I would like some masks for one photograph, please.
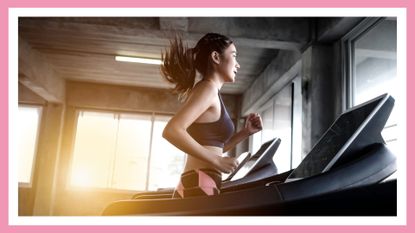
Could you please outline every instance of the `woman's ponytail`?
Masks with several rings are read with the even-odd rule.
[[[175,85],[173,91],[178,94],[180,100],[186,99],[190,91],[193,87],[195,82],[196,70],[194,63],[194,54],[192,48],[188,48],[183,45],[181,38],[175,37],[170,43],[170,48],[165,53],[161,55],[163,62],[160,69],[162,77],[163,77],[169,82]]]

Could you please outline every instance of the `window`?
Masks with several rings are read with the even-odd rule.
[[[163,116],[155,116],[154,123],[152,140],[150,168],[149,179],[149,190],[156,190],[160,188],[170,187],[175,186],[180,178],[180,175],[184,166],[184,153],[175,147],[163,138],[161,136],[162,132],[168,121],[171,117]]]
[[[390,149],[394,150],[398,137],[396,128],[398,123],[396,109],[400,99],[404,97],[400,96],[399,85],[396,85],[397,81],[397,59],[396,55],[397,43],[397,23],[396,18],[369,18],[357,27],[346,37],[345,42],[346,51],[351,51],[345,54],[348,64],[344,64],[350,68],[346,74],[346,90],[347,100],[346,107],[349,108],[369,100],[384,93],[389,93],[395,100],[395,106],[383,130],[382,135]]]
[[[281,139],[281,143],[274,157],[274,162],[276,165],[279,173],[287,171],[297,166],[302,159],[301,154],[301,94],[300,85],[301,81],[300,77],[297,77],[281,90],[267,103],[261,107],[259,111],[263,121],[263,129],[261,133],[255,134],[253,138],[253,152],[255,153],[263,143],[277,137]]]
[[[41,116],[42,111],[42,107],[38,106],[19,106],[18,111],[18,165],[18,182],[20,183],[31,184],[32,178],[33,169],[35,158],[37,146],[37,142],[39,131],[39,127]]]
[[[148,114],[134,114],[79,111],[72,166],[71,184],[76,186],[133,190],[154,190],[158,188],[175,186],[183,166],[184,154],[162,138],[161,133],[169,117],[159,116]]]

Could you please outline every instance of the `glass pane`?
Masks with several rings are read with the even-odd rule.
[[[71,184],[78,186],[107,188],[110,184],[110,173],[115,154],[115,146],[117,127],[117,121],[114,114],[106,113],[83,112],[79,113],[75,142],[72,165]]]
[[[262,120],[263,120],[262,139],[262,143],[264,143],[278,136],[274,128],[274,116],[273,107],[271,104],[270,108],[269,108],[261,113]]]
[[[41,107],[19,107],[18,110],[18,163],[19,168],[18,173],[18,183],[31,183],[31,179],[33,167],[34,159],[36,151],[37,141],[39,126],[40,117],[42,109]]]
[[[275,99],[274,106],[274,123],[275,135],[281,138],[281,143],[274,157],[274,162],[277,166],[279,173],[287,171],[291,169],[291,165],[292,131],[292,85],[288,85],[278,93]]]
[[[393,97],[398,95],[395,83],[396,81],[396,42],[397,38],[396,31],[396,20],[384,20],[354,42],[354,66],[355,70],[354,81],[355,88],[354,97],[354,104],[357,105],[385,93],[390,93]]]
[[[250,152],[252,153],[256,153],[260,148],[262,144],[262,133],[256,133],[249,137],[250,148]]]
[[[149,186],[149,190],[156,190],[160,188],[171,188],[176,186],[179,179],[184,166],[185,154],[167,141],[162,137],[162,132],[170,117],[164,116],[156,116],[153,129],[152,147],[151,162],[150,171]]]
[[[397,140],[397,130],[395,129],[397,125],[397,117],[396,104],[402,96],[400,96],[399,86],[394,84],[397,82],[396,55],[397,32],[396,19],[384,20],[354,42],[354,68],[355,72],[353,81],[354,85],[354,106],[371,99],[384,93],[389,93],[395,100],[395,108],[392,112],[386,124],[386,129],[381,133],[391,149]]]
[[[305,152],[303,155],[302,140],[302,93],[301,77],[297,76],[293,81],[292,88],[293,96],[292,105],[293,103],[292,112],[292,143],[291,141],[292,147],[292,159],[291,163],[292,163],[291,169],[296,168],[300,164],[302,160],[306,155]]]
[[[114,169],[111,169],[113,172],[111,180],[112,182],[110,187],[119,189],[140,190],[145,190],[146,188],[150,142],[151,128],[151,115],[143,115],[121,114],[119,122],[118,136],[116,144],[116,157],[114,161]]]

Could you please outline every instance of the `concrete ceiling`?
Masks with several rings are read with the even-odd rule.
[[[98,83],[158,88],[168,88],[173,87],[161,78],[159,66],[120,62],[115,61],[115,56],[120,55],[153,58],[160,58],[161,54],[168,46],[171,39],[178,34],[185,38],[185,43],[193,47],[202,36],[209,32],[217,32],[231,37],[235,43],[238,51],[238,61],[241,67],[238,71],[236,82],[232,84],[226,84],[221,91],[228,94],[243,94],[271,63],[281,55],[289,51],[297,53],[303,51],[310,45],[314,43],[330,44],[336,41],[362,21],[361,17],[216,17],[57,17],[19,17],[18,29],[19,45],[19,82],[46,100],[52,102],[63,102],[65,98],[65,83],[69,80]]]
[[[198,39],[208,32],[216,32],[224,34],[232,38],[235,42],[238,52],[238,60],[241,66],[237,76],[236,83],[224,85],[223,92],[231,94],[242,94],[254,80],[277,55],[280,50],[295,50],[299,51],[310,42],[312,21],[308,18],[226,17],[182,17],[178,18],[154,17],[139,18],[135,17],[122,18],[118,17],[39,17],[35,18],[21,17],[19,21],[19,47],[23,44],[28,47],[30,53],[36,52],[54,70],[55,74],[65,80],[72,80],[101,83],[162,88],[172,87],[161,78],[158,66],[118,62],[113,59],[115,55],[135,56],[153,58],[160,58],[160,54],[165,50],[171,38],[178,33],[184,37],[189,46],[194,46]]]

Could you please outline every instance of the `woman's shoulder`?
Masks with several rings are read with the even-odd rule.
[[[214,96],[218,94],[218,91],[214,84],[211,82],[202,80],[195,84],[190,94],[190,96],[195,95],[197,95],[202,94],[200,95]]]
[[[199,81],[193,88],[189,94],[189,95],[186,101],[189,105],[191,103],[198,104],[205,103],[209,105],[213,104],[215,101],[216,96],[218,95],[218,91],[212,83],[208,81]]]
[[[209,83],[211,82],[202,81],[198,83],[193,87],[193,88],[186,99],[186,100],[182,106],[181,111],[194,111],[194,109],[198,109],[195,111],[200,111],[200,114],[201,113],[205,111],[210,107],[215,104],[215,96],[217,96],[217,91],[213,85]]]

